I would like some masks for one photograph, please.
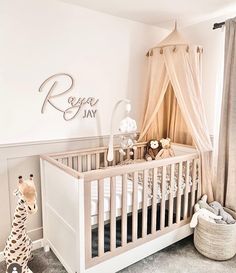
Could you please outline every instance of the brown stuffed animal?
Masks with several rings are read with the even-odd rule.
[[[148,161],[155,160],[160,149],[160,146],[158,140],[154,139],[152,140],[150,140],[147,145],[147,151],[146,149],[145,159]]]
[[[175,156],[173,149],[171,147],[171,142],[170,138],[166,138],[165,140],[164,138],[160,140],[161,146],[162,149],[158,152],[157,157],[157,159],[162,159]]]

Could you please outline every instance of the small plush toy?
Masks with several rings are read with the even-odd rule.
[[[211,212],[214,213],[215,213],[214,209],[207,203],[207,195],[205,195],[207,194],[203,195],[199,201],[196,203],[199,205],[200,209],[202,208],[206,209]]]
[[[194,205],[195,211],[195,212],[192,217],[190,224],[191,229],[192,228],[195,228],[197,226],[198,222],[198,218],[200,217],[205,219],[210,222],[215,223],[215,220],[221,220],[222,218],[221,216],[217,216],[217,215],[204,208],[200,208],[199,204],[198,203]]]
[[[157,155],[160,149],[160,146],[158,140],[154,139],[153,139],[149,141],[147,145],[147,149],[146,151],[145,158],[147,161],[151,161],[157,159]]]
[[[214,201],[209,204],[211,208],[213,208],[215,214],[221,216],[222,216],[222,221],[217,223],[223,223],[232,224],[236,223],[235,219],[228,213],[225,211],[220,203],[216,201]]]
[[[162,138],[160,141],[161,145],[161,150],[158,152],[156,160],[157,159],[162,159],[175,156],[173,149],[171,147],[171,142],[170,138],[165,138],[167,139]]]
[[[23,180],[22,176],[19,176],[18,189],[14,193],[18,198],[18,204],[15,211],[14,218],[12,224],[12,228],[11,233],[8,238],[6,244],[4,251],[4,256],[6,261],[7,267],[7,273],[17,272],[20,273],[32,273],[28,266],[28,262],[32,257],[32,243],[28,235],[26,230],[25,223],[27,219],[29,214],[33,214],[37,212],[36,196],[37,196],[35,185],[33,179],[33,175],[30,175],[30,180]]]

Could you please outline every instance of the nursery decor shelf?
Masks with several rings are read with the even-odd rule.
[[[41,166],[43,205],[44,243],[46,249],[51,248],[69,273],[76,272],[105,272],[110,273],[115,272],[167,246],[191,234],[189,224],[195,202],[201,193],[201,178],[199,152],[192,146],[173,144],[174,157],[159,160],[145,161],[144,156],[146,152],[147,142],[137,143],[133,156],[127,149],[125,155],[120,153],[118,145],[114,147],[114,157],[112,162],[107,161],[107,147],[101,147],[41,156]]]

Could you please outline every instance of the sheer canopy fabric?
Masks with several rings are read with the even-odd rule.
[[[190,133],[183,117],[172,87],[171,83],[169,83],[164,98],[158,111],[157,115],[153,121],[151,127],[157,129],[157,133],[153,130],[148,130],[146,136],[146,140],[154,138],[158,138],[157,139],[169,137],[172,141],[176,143],[180,143],[189,145],[193,145],[193,141]]]
[[[213,200],[211,165],[211,155],[212,147],[207,124],[204,107],[201,95],[201,65],[202,51],[201,47],[181,43],[173,45],[171,41],[167,46],[163,45],[153,49],[149,57],[148,70],[148,79],[146,93],[147,99],[145,107],[146,110],[142,124],[139,140],[148,140],[149,138],[158,137],[161,124],[158,124],[158,114],[165,95],[168,90],[168,85],[171,84],[184,120],[188,130],[191,135],[193,140],[201,155],[202,167],[201,173],[202,175],[202,193],[207,193],[210,200]]]

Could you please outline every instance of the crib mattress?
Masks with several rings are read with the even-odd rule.
[[[92,181],[91,184],[91,224],[93,225],[97,224],[97,219],[99,207],[98,202],[98,181]],[[110,178],[105,178],[104,181],[104,220],[106,221],[110,219]],[[122,176],[116,176],[116,217],[121,216],[122,200]],[[132,212],[132,203],[133,185],[133,181],[127,178],[127,213]],[[143,187],[140,182],[138,185],[138,192],[137,196],[138,204],[138,209],[142,209],[143,193]],[[159,203],[161,199],[161,183],[158,183],[157,196],[157,203]],[[170,184],[167,180],[166,185],[165,198],[167,201],[169,196],[170,190]],[[151,189],[148,189],[148,198],[147,202],[148,206],[151,205],[152,197]],[[175,197],[177,192],[177,184],[178,182],[175,176],[173,196]],[[182,195],[185,187],[185,182],[183,177],[180,188],[181,193]],[[190,186],[193,184],[190,176],[189,181]]]

